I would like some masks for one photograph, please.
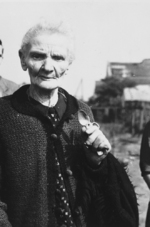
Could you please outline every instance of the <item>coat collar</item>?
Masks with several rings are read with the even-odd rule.
[[[15,92],[14,93],[12,96],[12,100],[11,101],[12,105],[16,111],[17,110],[20,113],[31,116],[39,117],[43,114],[40,111],[35,108],[29,100],[27,93],[27,91],[30,85],[24,85]],[[66,111],[64,117],[65,119],[68,118],[72,117],[72,114],[74,114],[78,111],[79,107],[78,103],[76,98],[71,95],[63,89],[61,88],[59,88],[59,91],[64,94],[67,100],[67,106]]]

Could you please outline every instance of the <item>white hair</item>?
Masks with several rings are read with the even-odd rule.
[[[22,40],[21,47],[20,51],[21,50],[24,54],[26,51],[27,47],[30,43],[31,40],[38,35],[42,33],[47,33],[52,34],[56,33],[61,34],[67,37],[68,39],[68,51],[69,56],[68,57],[70,65],[73,61],[75,57],[75,38],[73,32],[68,23],[66,23],[63,21],[54,21],[54,20],[49,22],[49,21],[42,18],[42,20],[41,20],[29,29],[24,36]]]

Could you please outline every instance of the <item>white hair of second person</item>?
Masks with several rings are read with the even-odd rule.
[[[65,22],[61,20],[57,21],[49,21],[45,19],[41,18],[43,19],[33,26],[27,31],[22,40],[21,49],[22,52],[25,53],[28,45],[32,39],[33,38],[38,35],[45,32],[51,34],[57,33],[66,36],[67,39],[68,37],[68,55],[69,63],[71,64],[75,58],[75,37],[73,32],[71,28],[68,23],[65,23]]]

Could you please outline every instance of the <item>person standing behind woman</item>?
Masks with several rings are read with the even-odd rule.
[[[145,127],[143,132],[141,145],[140,154],[140,168],[142,176],[148,187],[150,190],[150,122],[148,122]],[[149,227],[150,225],[150,202],[149,202],[146,216],[146,220],[145,227]]]
[[[20,88],[13,94],[0,99],[0,162],[2,170],[2,174],[0,212],[0,226],[7,227],[116,227],[138,227],[138,212],[135,192],[124,169],[118,161],[110,154],[111,146],[108,140],[100,129],[98,124],[94,120],[92,112],[88,105],[83,102],[78,100],[61,87],[61,83],[63,76],[67,73],[70,66],[74,59],[74,37],[70,28],[61,22],[55,24],[45,20],[44,19],[28,30],[23,39],[19,53],[21,65],[23,70],[28,72],[31,83]]]
[[[6,79],[0,75],[0,97],[12,94],[13,92],[17,90],[20,86],[14,82],[7,79]],[[1,38],[0,41],[0,66],[2,62],[4,57],[4,48]]]

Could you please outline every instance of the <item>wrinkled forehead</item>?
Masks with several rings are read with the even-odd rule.
[[[55,50],[61,52],[65,54],[66,53],[67,55],[68,49],[68,38],[65,36],[61,34],[49,34],[45,33],[43,34],[39,34],[35,36],[31,39],[28,47],[28,51],[32,51],[36,50],[49,52],[50,51]]]
[[[46,32],[42,33],[35,35],[30,39],[30,43],[31,45],[34,44],[53,45],[64,46],[68,46],[68,42],[69,40],[67,36],[63,34],[59,33],[51,33]]]

